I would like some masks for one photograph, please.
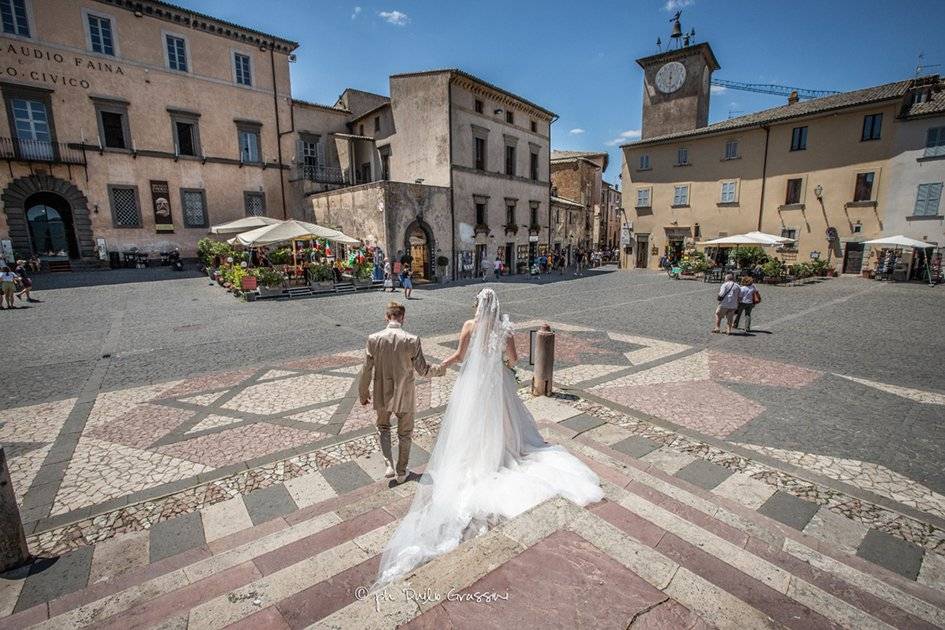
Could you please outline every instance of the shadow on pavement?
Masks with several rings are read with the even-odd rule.
[[[149,267],[142,269],[111,269],[91,271],[82,271],[66,273],[38,273],[31,276],[33,283],[33,290],[39,292],[59,289],[144,282],[150,282],[206,277],[204,273],[200,272],[195,264],[185,266],[183,271],[174,271],[170,266],[164,267]]]

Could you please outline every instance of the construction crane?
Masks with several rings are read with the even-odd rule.
[[[837,94],[840,92],[825,90],[813,90],[795,87],[772,84],[749,83],[712,78],[711,85],[737,90],[783,96],[790,96],[795,92],[800,99],[810,99],[817,98]]]

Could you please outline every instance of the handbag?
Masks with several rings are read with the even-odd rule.
[[[753,292],[752,301],[753,305],[757,305],[761,302],[761,298],[760,294],[756,289],[754,293]]]

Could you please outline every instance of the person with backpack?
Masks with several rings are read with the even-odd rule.
[[[734,328],[738,329],[739,323],[743,313],[745,316],[745,333],[750,332],[751,324],[751,314],[754,306],[761,302],[761,298],[760,293],[754,283],[752,276],[745,276],[742,280],[742,285],[739,289],[739,302],[734,321]]]
[[[720,333],[721,321],[723,317],[726,319],[727,325],[726,334],[731,334],[733,329],[733,319],[738,307],[740,299],[740,288],[737,282],[735,282],[733,273],[727,273],[725,276],[725,281],[720,288],[719,293],[717,298],[719,303],[715,315],[715,326],[712,333]]]

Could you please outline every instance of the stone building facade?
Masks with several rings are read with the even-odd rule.
[[[552,152],[551,169],[551,180],[555,196],[575,202],[583,206],[584,210],[581,217],[584,223],[580,230],[580,238],[575,231],[569,237],[574,235],[574,247],[586,250],[595,249],[601,246],[601,224],[603,220],[603,173],[608,166],[609,154],[602,152],[565,151],[556,150]]]
[[[77,266],[108,259],[107,253],[135,248],[153,254],[179,246],[185,255],[193,255],[196,242],[206,234],[208,225],[255,213],[288,217],[296,203],[287,180],[293,147],[289,62],[297,43],[154,0],[127,3],[115,0],[11,0],[5,3],[0,40],[0,87],[7,115],[0,120],[0,153],[8,166],[0,171],[0,243],[21,256],[34,253],[53,263]]]
[[[551,112],[523,98],[462,71],[450,69],[391,76],[389,98],[377,95],[359,112],[351,114],[345,132],[325,132],[346,144],[337,154],[338,163],[326,165],[343,173],[342,183],[310,194],[313,220],[356,234],[369,215],[381,216],[372,233],[384,251],[394,258],[408,250],[413,254],[416,276],[424,280],[442,275],[435,262],[441,255],[450,261],[446,275],[456,277],[476,271],[483,260],[502,259],[511,273],[525,273],[532,258],[549,249],[552,239],[549,172]],[[350,211],[329,214],[329,208],[345,203]],[[444,189],[449,193],[447,206],[441,204]],[[341,98],[338,106],[352,107]]]
[[[945,113],[945,85],[938,76],[910,79],[807,101],[792,98],[787,105],[707,125],[702,113],[710,95],[708,76],[718,66],[708,44],[699,44],[638,60],[646,75],[642,139],[623,146],[622,187],[634,234],[634,266],[656,268],[661,253],[674,257],[694,242],[755,230],[796,238],[796,244],[776,252],[787,262],[827,257],[839,272],[858,273],[870,251],[862,242],[883,235],[902,233],[944,242],[940,204],[945,134],[939,135]],[[661,71],[675,62],[694,72]],[[665,128],[666,119],[677,121],[675,129]],[[674,105],[675,94],[686,102]]]
[[[610,250],[620,246],[620,234],[623,221],[621,199],[621,194],[617,187],[609,182],[603,181],[601,191],[601,211],[598,224],[600,236],[598,240],[599,247]]]

